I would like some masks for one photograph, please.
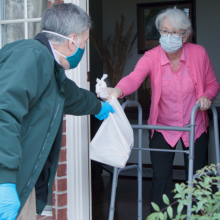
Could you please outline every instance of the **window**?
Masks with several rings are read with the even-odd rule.
[[[14,41],[23,39],[34,38],[35,35],[40,32],[40,22],[42,15],[43,11],[48,7],[48,0],[0,0],[0,22],[1,26],[0,31],[0,47],[4,46],[5,44],[10,43]]]

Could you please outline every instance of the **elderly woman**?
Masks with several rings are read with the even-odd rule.
[[[149,77],[151,85],[152,91],[150,115],[147,123],[151,125],[176,126],[184,126],[190,123],[190,119],[191,111],[195,104],[201,102],[201,108],[196,114],[195,141],[194,173],[207,164],[207,152],[208,142],[207,133],[208,119],[207,110],[210,106],[212,101],[217,95],[219,91],[219,85],[207,53],[202,46],[186,42],[192,31],[191,23],[184,12],[178,9],[167,9],[159,14],[156,19],[156,26],[161,35],[159,42],[159,46],[145,53],[138,62],[133,72],[121,80],[115,88],[108,88],[108,93],[117,97],[122,97],[132,93],[138,89],[147,76]],[[159,205],[162,210],[165,205],[162,200],[162,195],[166,193],[172,203],[172,192],[173,187],[172,176],[172,169],[174,157],[174,153],[150,152],[153,171],[153,179],[151,195],[151,201]],[[178,141],[181,140],[183,149],[187,150],[189,146],[189,132],[173,131],[152,130],[150,137],[150,148],[169,149],[175,149]],[[184,155],[186,173],[188,173],[188,157]],[[151,207],[151,212],[155,211]]]

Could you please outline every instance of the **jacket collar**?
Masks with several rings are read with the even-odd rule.
[[[57,82],[62,92],[64,92],[64,81],[65,81],[67,77],[66,77],[64,68],[60,64],[55,61],[55,57],[54,59],[54,71],[56,79]],[[39,41],[44,45],[45,45],[52,55],[54,58],[53,53],[51,49],[51,45],[50,47],[49,41],[45,34],[43,33],[38,33],[34,39]]]
[[[45,34],[41,33],[38,33],[34,39],[39,41],[43,44],[45,45],[52,55],[53,55],[53,53],[50,46],[48,39]]]

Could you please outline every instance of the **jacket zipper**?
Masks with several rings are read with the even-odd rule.
[[[57,116],[58,112],[60,108],[61,97],[59,97],[57,109],[56,107],[56,111],[53,117],[53,119],[50,126],[49,130],[43,144],[43,146],[41,150],[40,155],[38,156],[36,164],[31,174],[27,184],[26,185],[24,189],[21,194],[25,193],[25,192],[31,181],[33,173],[34,173],[38,166],[38,162],[42,155],[42,153],[44,150],[45,146],[47,142],[47,140],[50,134],[51,127],[52,127]]]

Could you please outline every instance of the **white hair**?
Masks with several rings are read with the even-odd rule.
[[[165,18],[168,18],[172,25],[174,29],[178,30],[179,29],[183,29],[186,34],[192,34],[192,28],[190,19],[187,16],[185,12],[179,9],[175,8],[168,8],[160,13],[157,17],[155,23],[157,30],[160,31],[162,27],[162,23]]]
[[[53,7],[45,10],[41,21],[41,26],[42,30],[44,30],[54,32],[67,37],[71,34],[75,33],[78,37],[87,29],[91,27],[91,20],[89,15],[82,9],[76,5],[70,3],[68,4],[57,4],[53,5]],[[54,44],[64,44],[66,41],[66,39],[62,37],[49,33],[45,33],[49,40]]]

